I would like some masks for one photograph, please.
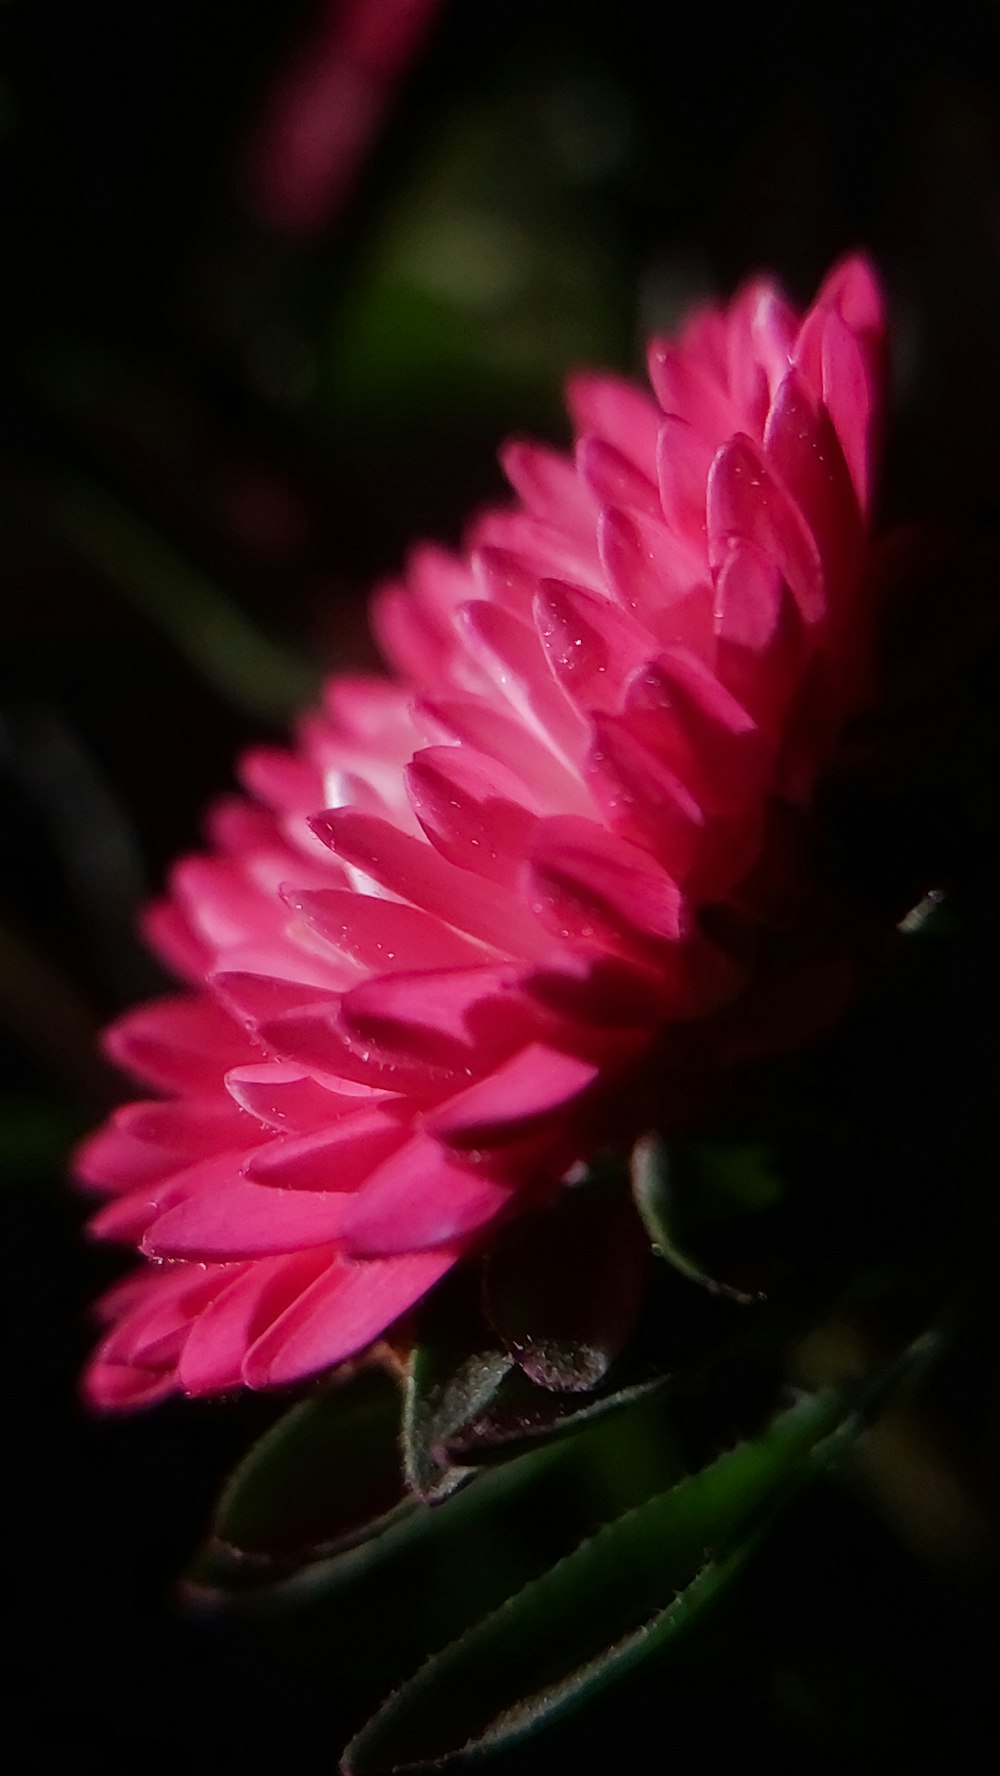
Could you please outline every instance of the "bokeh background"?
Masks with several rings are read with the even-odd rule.
[[[883,499],[886,515],[994,530],[1000,506],[1000,13],[994,0],[918,5],[695,7],[626,0],[92,0],[5,0],[0,9],[0,1206],[3,1234],[4,1599],[14,1636],[3,1666],[15,1769],[52,1771],[70,1744],[74,1771],[326,1768],[379,1689],[341,1679],[335,1634],[305,1669],[291,1640],[188,1620],[172,1606],[172,1581],[205,1524],[221,1473],[273,1412],[267,1401],[172,1406],[125,1423],[91,1423],[75,1401],[89,1301],[122,1264],[81,1239],[82,1207],[64,1183],[67,1148],[121,1090],[98,1057],[94,1034],[111,1013],[159,984],[132,931],[135,909],[177,852],[195,844],[205,800],[228,785],[237,749],[276,732],[330,666],[371,663],[362,597],[420,535],[457,541],[467,512],[502,492],[494,445],[509,430],[561,438],[560,378],[581,361],[639,368],[647,331],[670,325],[691,299],[768,265],[804,300],[836,253],[862,243],[887,280],[894,316],[893,426]],[[646,1769],[652,1746],[712,1770],[742,1757],[833,1772],[887,1765],[973,1771],[993,1738],[987,1648],[1000,1623],[995,1590],[922,1569],[850,1492],[829,1487],[796,1509],[701,1660],[680,1684],[648,1677],[555,1743],[503,1768]],[[420,1599],[397,1599],[419,1654]]]

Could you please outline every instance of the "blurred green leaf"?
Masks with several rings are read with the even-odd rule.
[[[34,1095],[10,1093],[0,1098],[0,1182],[5,1187],[14,1189],[28,1185],[52,1183],[61,1190],[65,1188],[63,1176],[68,1148],[82,1132],[80,1122],[63,1105]]]
[[[418,143],[344,305],[334,318],[323,363],[321,399],[334,416],[356,412],[365,423],[379,407],[435,424],[458,414],[492,411],[500,425],[550,413],[552,392],[571,362],[617,362],[627,352],[633,290],[623,264],[609,191],[634,153],[634,120],[628,95],[597,60],[579,64],[576,52],[556,33],[541,58],[510,56],[476,75],[475,90],[440,114],[427,141]]]
[[[316,694],[320,680],[307,663],[261,633],[236,603],[203,574],[174,554],[163,538],[94,484],[78,477],[67,487],[55,510],[56,523],[80,555],[104,574],[164,634],[228,702],[253,715],[282,723]]]

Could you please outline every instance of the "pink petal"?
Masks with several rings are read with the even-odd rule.
[[[323,1003],[284,1015],[260,1026],[261,1039],[282,1058],[325,1073],[335,1080],[353,1081],[379,1090],[411,1094],[417,1101],[438,1095],[453,1082],[453,1070],[427,1061],[402,1060],[373,1051],[371,1043],[361,1044],[353,1042],[341,1025],[339,1009]]]
[[[381,1110],[362,1109],[340,1118],[332,1127],[296,1138],[275,1140],[253,1153],[245,1170],[249,1179],[272,1187],[299,1190],[353,1191],[407,1137],[405,1123]]]
[[[410,548],[407,557],[408,581],[425,609],[443,620],[447,628],[456,608],[470,596],[471,588],[469,566],[465,558],[435,543],[421,542]]]
[[[538,583],[538,568],[534,563],[508,550],[485,546],[475,551],[471,560],[478,588],[490,600],[522,617],[529,609]]]
[[[455,1262],[456,1254],[449,1249],[358,1263],[339,1258],[254,1342],[243,1363],[243,1381],[253,1389],[289,1383],[330,1368],[367,1347],[421,1298]]]
[[[455,1161],[431,1137],[417,1136],[407,1146],[383,1164],[356,1195],[344,1200],[347,1206],[341,1232],[341,1245],[346,1254],[356,1258],[393,1256],[462,1242],[503,1210],[511,1198],[511,1187]]]
[[[831,598],[843,597],[845,589],[856,584],[860,567],[863,536],[861,513],[837,436],[826,410],[814,406],[798,373],[793,368],[779,387],[767,421],[764,440],[767,456],[804,517],[823,559],[827,586]]]
[[[383,743],[387,734],[394,731],[402,732],[408,725],[408,694],[399,685],[374,674],[355,673],[343,675],[326,683],[323,693],[325,706],[338,729],[353,739],[366,745]]]
[[[567,402],[578,432],[595,435],[607,441],[644,472],[655,454],[655,443],[660,417],[648,394],[634,385],[616,377],[591,373],[578,373],[569,379],[566,390]]]
[[[239,1177],[247,1155],[241,1148],[171,1171],[162,1178],[139,1184],[103,1207],[92,1220],[89,1230],[97,1237],[138,1243],[152,1222],[173,1208],[190,1200],[225,1188]]]
[[[498,687],[513,711],[543,739],[549,742],[565,762],[578,758],[585,733],[580,718],[553,679],[533,627],[528,626],[497,606],[478,600],[463,607],[461,615],[476,653],[488,658]]]
[[[682,929],[682,900],[677,886],[645,851],[595,824],[572,817],[557,817],[541,823],[530,870],[534,891],[539,898],[540,914],[558,934],[609,946],[613,951],[629,955],[676,944]]]
[[[247,1351],[277,1319],[296,1304],[317,1279],[330,1271],[331,1259],[325,1251],[312,1251],[285,1257],[259,1259],[238,1273],[195,1320],[183,1345],[178,1365],[178,1381],[189,1394],[197,1395],[240,1385]]]
[[[790,363],[798,326],[796,314],[776,287],[766,280],[756,280],[749,288],[749,328],[752,352],[764,372],[767,396],[771,398],[787,372]]]
[[[473,554],[489,549],[502,551],[519,557],[532,566],[539,576],[547,574],[590,581],[597,570],[596,552],[592,538],[569,534],[565,530],[518,510],[485,512],[469,530],[468,545]]]
[[[520,440],[506,443],[500,453],[501,465],[527,511],[539,518],[565,529],[582,531],[587,536],[591,531],[595,515],[594,503],[572,460],[548,448]]]
[[[669,870],[671,878],[688,889],[705,827],[705,810],[662,754],[645,744],[629,722],[601,714],[594,719],[594,743],[588,763],[588,778],[605,817],[617,832],[659,857]]]
[[[465,745],[502,765],[515,776],[547,812],[590,811],[579,778],[558,760],[551,749],[525,730],[523,725],[498,709],[485,697],[419,699],[415,705],[415,719],[427,727],[431,739]],[[540,582],[532,578],[532,602]]]
[[[408,795],[421,826],[436,849],[454,865],[509,887],[514,883],[537,817],[524,803],[531,799],[523,784],[502,766],[464,747],[428,747],[417,754],[404,773]],[[426,957],[426,966],[437,965],[433,952]]]
[[[665,651],[631,680],[626,693],[626,710],[632,730],[665,761],[703,807],[717,811],[743,807],[761,794],[768,756],[759,727],[740,702],[694,654],[681,648]]]
[[[117,1364],[104,1363],[95,1357],[84,1376],[84,1398],[94,1410],[106,1412],[132,1410],[156,1404],[176,1392],[177,1383],[172,1369],[164,1372]]]
[[[719,444],[740,427],[743,417],[723,384],[669,339],[655,339],[646,357],[649,374],[663,413],[677,415],[685,420],[709,443]]]
[[[82,1183],[97,1191],[131,1191],[159,1181],[176,1169],[176,1160],[170,1155],[138,1140],[112,1119],[85,1139],[73,1155],[73,1173]]]
[[[390,1064],[399,1059],[405,1064],[464,1070],[516,1045],[530,1026],[527,1010],[518,993],[518,970],[510,966],[389,976],[363,983],[344,998],[340,1020],[347,1037],[361,1050]]]
[[[165,1212],[149,1229],[142,1240],[142,1250],[151,1257],[208,1260],[230,1260],[291,1252],[302,1248],[329,1245],[338,1236],[348,1198],[338,1192],[298,1192],[271,1189],[242,1179],[192,1198]]]
[[[598,533],[601,558],[609,586],[627,612],[658,633],[660,624],[673,605],[681,603],[697,583],[705,568],[688,549],[681,549],[665,525],[643,518],[640,514],[609,508],[602,513]]]
[[[619,709],[624,682],[655,651],[648,631],[617,604],[583,588],[548,579],[542,582],[535,604],[536,627],[552,671],[582,709]]]
[[[443,631],[440,622],[418,604],[407,587],[401,584],[384,587],[373,597],[370,606],[370,620],[373,633],[382,652],[400,674],[419,684],[435,683],[444,675],[451,647],[451,638]]]
[[[706,499],[707,479],[714,453],[712,443],[700,435],[688,421],[673,413],[663,417],[658,434],[656,460],[659,495],[662,513],[669,527],[680,536],[696,542],[702,548],[706,519]]]
[[[753,544],[737,541],[731,543],[717,580],[715,598],[715,624],[718,643],[716,665],[720,679],[773,739],[779,733],[785,716],[789,694],[806,655],[805,631],[800,613],[777,568]]]
[[[372,1102],[372,1097],[365,1087],[351,1086],[349,1095],[331,1092],[306,1071],[277,1062],[268,1062],[255,1066],[233,1069],[225,1075],[226,1087],[233,1099],[261,1123],[274,1130],[302,1134],[325,1128],[334,1120]]]
[[[813,308],[833,307],[853,332],[881,336],[885,321],[882,294],[870,262],[862,255],[852,255],[840,261],[829,273],[814,300]]]
[[[676,987],[677,971],[616,957],[568,950],[530,972],[525,978],[525,991],[549,1011],[586,1029],[591,1036],[598,1033],[605,1078],[610,1059],[626,1060],[633,1050],[621,1054],[619,1032],[639,1033],[637,1040],[644,1045],[650,1028],[659,1026],[668,1014]]]
[[[429,1131],[456,1148],[476,1148],[508,1141],[532,1132],[555,1113],[564,1111],[599,1077],[596,1064],[533,1042],[480,1081],[433,1109],[424,1120]]]
[[[182,1160],[187,1157],[205,1157],[228,1148],[253,1144],[262,1138],[261,1129],[228,1096],[213,1096],[133,1103],[118,1111],[115,1118],[117,1126],[138,1140],[164,1150]]]
[[[252,1045],[237,1023],[208,996],[164,998],[128,1013],[105,1033],[104,1044],[115,1063],[154,1086],[169,1091],[200,1093],[214,1088],[221,1069],[258,1058]]]
[[[826,312],[804,328],[800,342],[804,373],[822,398],[839,438],[862,512],[867,512],[870,504],[873,480],[872,459],[880,441],[875,431],[876,388],[872,368],[859,340],[835,312]]]
[[[283,845],[280,823],[273,813],[237,795],[222,796],[212,805],[205,820],[206,833],[213,846],[239,862],[243,862],[250,853]]]
[[[282,813],[299,812],[307,813],[321,804],[324,799],[321,776],[310,762],[290,751],[276,748],[256,748],[245,753],[240,762],[240,776],[247,789],[267,805]]]
[[[121,1317],[150,1297],[163,1285],[167,1272],[163,1268],[144,1263],[127,1275],[103,1294],[95,1304],[94,1313],[97,1322],[103,1326],[111,1326]]]
[[[600,505],[610,505],[638,510],[653,518],[661,516],[657,487],[649,476],[616,446],[599,437],[588,436],[578,442],[576,455],[578,473]]]
[[[796,598],[806,623],[814,623],[822,617],[825,607],[823,570],[817,546],[800,513],[776,482],[759,449],[746,436],[738,435],[722,447],[713,463],[708,486],[708,520],[709,550],[713,571],[718,572],[725,561],[731,540],[750,542],[777,566]]]
[[[339,993],[328,992],[311,984],[282,979],[267,972],[250,973],[234,969],[223,969],[210,976],[212,988],[224,1004],[250,1028],[255,1029],[264,1022],[294,1010],[305,1004],[313,1004],[322,999],[339,1004]]]
[[[400,894],[429,913],[497,950],[528,955],[541,954],[551,940],[510,893],[485,881],[477,882],[475,894],[470,894],[468,877],[449,863],[425,840],[413,838],[381,819],[348,807],[317,814],[312,822],[315,832],[343,858],[391,892]]]
[[[195,856],[184,859],[174,867],[171,879],[173,891],[199,936],[216,951],[267,936],[280,926],[280,910],[249,881],[241,868],[230,860]]]
[[[106,1362],[135,1364],[158,1369],[174,1365],[195,1317],[244,1267],[218,1266],[207,1272],[200,1267],[181,1265],[157,1277],[158,1286],[148,1291],[145,1299],[135,1308],[123,1316],[102,1342],[99,1355]]]
[[[289,889],[286,898],[325,942],[362,969],[387,973],[419,966],[448,968],[467,965],[482,958],[478,947],[446,924],[417,908],[380,897],[333,889],[298,893]]]
[[[140,913],[139,926],[144,941],[162,963],[171,971],[196,986],[200,985],[213,959],[212,950],[192,928],[184,913],[170,899],[161,899],[150,904]]]

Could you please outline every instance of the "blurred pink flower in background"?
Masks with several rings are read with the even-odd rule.
[[[311,234],[333,220],[349,199],[365,159],[382,124],[395,90],[418,53],[442,0],[323,0],[305,43],[299,46],[271,91],[250,149],[249,185],[251,202],[260,220],[270,227],[293,234]]]
[[[721,1067],[819,1026],[844,993],[846,938],[831,973],[800,927],[816,914],[800,832],[821,769],[866,690],[868,522],[882,385],[882,302],[869,266],[857,258],[836,268],[803,318],[764,280],[692,315],[678,341],[654,340],[648,356],[652,393],[608,375],[577,375],[568,389],[577,438],[573,455],[515,441],[502,458],[518,499],[474,522],[462,555],[423,545],[374,603],[375,630],[395,676],[334,678],[290,751],[253,751],[242,763],[246,797],[220,803],[209,816],[210,853],[182,861],[147,921],[149,939],[190,990],[127,1015],[109,1034],[110,1053],[158,1095],[118,1111],[80,1154],[82,1178],[109,1197],[93,1223],[99,1235],[138,1244],[148,1262],[104,1301],[108,1328],[89,1372],[89,1398],[103,1408],[133,1405],[169,1394],[293,1382],[325,1370],[373,1342],[465,1253],[515,1212],[553,1200],[588,1156],[680,1111],[692,1056]],[[793,934],[769,996],[767,932]]]

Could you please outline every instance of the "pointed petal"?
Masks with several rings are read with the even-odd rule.
[[[500,460],[505,473],[527,510],[540,519],[568,530],[578,530],[588,534],[592,529],[595,513],[593,497],[579,476],[572,460],[549,448],[521,440],[507,442],[500,453]]]
[[[332,889],[300,892],[287,890],[288,902],[326,943],[361,969],[387,973],[419,966],[448,968],[468,965],[481,959],[480,948],[451,927],[418,908],[385,898]]]
[[[776,565],[795,596],[807,624],[820,620],[826,609],[823,569],[817,546],[800,512],[779,486],[758,448],[744,435],[736,435],[719,450],[709,475],[708,506],[709,554],[714,573],[720,570],[726,558],[731,540],[750,542]]]
[[[380,1109],[362,1109],[340,1118],[332,1127],[296,1138],[274,1140],[252,1154],[245,1171],[249,1179],[276,1188],[299,1190],[354,1191],[383,1160],[403,1143],[407,1136],[406,1123]]]
[[[153,1223],[142,1240],[142,1250],[151,1257],[208,1260],[228,1260],[286,1253],[308,1247],[328,1245],[337,1238],[348,1198],[338,1192],[297,1192],[274,1189],[240,1179],[173,1207]]]
[[[371,1043],[354,1043],[342,1027],[339,1008],[324,1004],[308,1006],[264,1023],[260,1030],[262,1040],[281,1058],[327,1074],[332,1080],[352,1081],[383,1091],[408,1094],[418,1101],[436,1096],[453,1081],[452,1069],[426,1061],[401,1060],[373,1050]]]
[[[367,1262],[352,1262],[339,1258],[254,1343],[243,1362],[244,1383],[253,1388],[289,1383],[326,1370],[367,1347],[423,1296],[455,1262],[456,1253],[447,1249]]]
[[[579,432],[591,434],[607,441],[643,471],[653,458],[660,416],[648,394],[637,386],[617,377],[585,372],[570,377],[566,390],[567,404]]]
[[[198,1093],[211,1088],[219,1076],[220,1066],[234,1066],[258,1057],[250,1041],[235,1021],[206,994],[195,997],[164,998],[136,1009],[111,1026],[104,1036],[105,1049],[117,1064],[154,1087],[166,1090]]]
[[[312,1251],[285,1257],[259,1259],[239,1272],[193,1322],[178,1361],[178,1380],[187,1393],[197,1395],[240,1385],[247,1351],[281,1315],[292,1308],[319,1276],[329,1271],[331,1260],[326,1251]]]
[[[542,582],[535,603],[535,624],[552,671],[571,696],[586,711],[620,708],[624,683],[656,648],[648,631],[617,603],[569,583],[548,579]]]
[[[589,436],[578,441],[576,456],[579,475],[591,491],[598,504],[635,509],[657,519],[661,514],[657,489],[650,477],[616,446],[599,437]]]
[[[516,714],[565,761],[571,764],[579,757],[585,736],[581,719],[552,677],[533,625],[528,626],[497,606],[478,600],[464,607],[461,614],[475,650],[490,662],[498,690]]]
[[[462,1242],[505,1209],[513,1193],[511,1187],[454,1160],[431,1137],[418,1136],[374,1173],[360,1192],[350,1198],[340,1235],[343,1250],[353,1257],[375,1257],[416,1252]]]
[[[664,524],[646,519],[639,514],[609,507],[601,515],[598,531],[600,554],[609,587],[624,609],[656,635],[662,636],[664,623],[669,623],[674,612],[680,612],[694,589],[705,576],[705,564],[689,547],[682,547]]]
[[[366,1087],[352,1086],[339,1092],[332,1091],[300,1068],[276,1062],[266,1062],[259,1065],[230,1070],[225,1077],[226,1088],[235,1101],[267,1128],[296,1135],[327,1128],[330,1123],[372,1102],[372,1095]]]
[[[425,1119],[427,1129],[455,1148],[480,1148],[519,1138],[534,1131],[556,1113],[562,1113],[590,1087],[599,1074],[596,1064],[534,1042],[470,1087],[436,1107]]]
[[[681,934],[683,909],[679,888],[645,850],[612,834],[596,824],[571,817],[559,817],[541,823],[531,866],[531,877],[541,916],[562,936],[608,946],[616,953],[648,955],[650,949],[658,953],[676,944]]]
[[[390,976],[364,983],[344,997],[340,1021],[349,1041],[373,1058],[417,1066],[425,1063],[435,1072],[440,1068],[466,1070],[512,1048],[524,1035],[530,1019],[518,991],[518,969],[510,966]]]
[[[342,808],[314,816],[314,830],[337,854],[369,875],[375,882],[500,952],[534,955],[542,953],[551,940],[512,894],[485,881],[477,882],[475,895],[469,893],[469,877],[449,863],[427,841],[404,834],[388,822],[354,809]]]
[[[407,793],[422,828],[439,853],[458,867],[509,887],[515,882],[537,818],[530,806],[530,791],[502,766],[466,748],[442,746],[424,748],[405,770]],[[427,956],[427,966],[435,966],[434,956]],[[458,965],[461,957],[450,958]]]

